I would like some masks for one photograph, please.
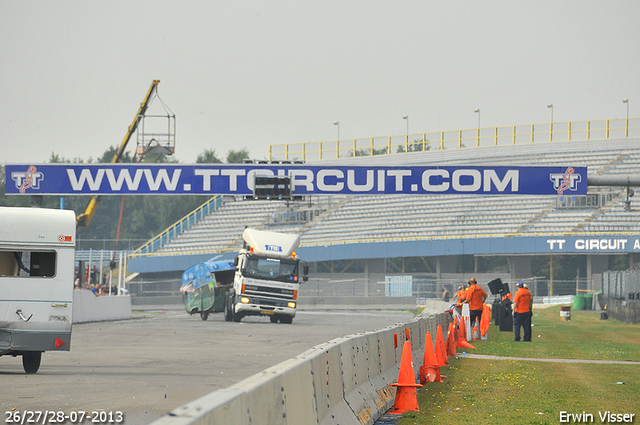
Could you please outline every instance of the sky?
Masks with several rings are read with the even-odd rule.
[[[413,133],[477,128],[479,108],[482,127],[551,122],[549,104],[553,104],[554,122],[619,118],[640,116],[640,2],[633,0],[500,1],[364,0],[174,1],[0,0],[0,164],[45,163],[53,153],[68,159],[97,159],[111,146],[119,146],[154,78],[160,80],[158,95],[176,116],[176,160],[192,164],[205,149],[214,149],[222,160],[229,150],[247,149],[252,158],[267,158],[269,145],[336,140],[339,127],[341,139],[394,135]],[[154,102],[152,112],[158,112],[159,102]],[[135,139],[127,149],[134,151]]]

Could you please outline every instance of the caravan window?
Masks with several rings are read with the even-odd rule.
[[[0,249],[0,277],[12,276],[15,277],[32,277],[36,276],[43,277],[53,277],[56,273],[56,251],[23,250]]]

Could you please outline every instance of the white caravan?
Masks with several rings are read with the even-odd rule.
[[[29,374],[38,372],[43,351],[69,351],[72,325],[72,309],[74,281],[74,265],[76,230],[76,220],[74,211],[36,208],[22,208],[0,207],[0,355],[22,356],[24,371]]]

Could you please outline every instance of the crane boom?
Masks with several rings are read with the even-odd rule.
[[[157,90],[157,87],[161,80],[153,80],[153,81],[132,123],[128,128],[127,132],[121,144],[112,158],[111,163],[121,162],[126,147],[131,137],[136,130],[141,119],[144,115],[149,105],[150,101],[154,96]],[[94,194],[91,198],[83,214],[78,215],[76,221],[77,227],[84,227],[88,226],[100,200],[100,196]]]

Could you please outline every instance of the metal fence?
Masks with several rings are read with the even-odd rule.
[[[640,271],[609,271],[602,274],[602,290],[604,298],[616,299],[633,301],[634,300],[640,300]]]
[[[465,285],[466,279],[438,279],[436,277],[424,276],[394,275],[388,276],[383,279],[350,278],[340,277],[333,279],[315,279],[311,276],[310,281],[301,285],[300,292],[301,296],[350,296],[373,297],[414,296],[419,299],[441,299],[443,292],[443,288],[447,288],[452,299],[458,287]],[[537,277],[522,280],[527,284],[534,298],[573,295],[588,291],[588,281],[585,277],[572,280],[556,280],[552,281],[546,278]],[[486,282],[478,279],[480,285],[491,298],[492,296]],[[509,287],[512,293],[516,292],[516,282],[507,282],[503,280]]]
[[[555,197],[555,207],[560,210],[573,209],[593,209],[603,207],[610,203],[616,196],[617,192],[610,190],[609,193],[602,193],[574,196],[563,196]]]
[[[127,283],[127,288],[132,296],[140,297],[169,296],[181,297],[182,293],[179,291],[181,284],[181,280],[177,278],[175,279],[169,279],[150,281],[134,281]]]
[[[461,149],[470,147],[495,146],[549,142],[561,142],[575,140],[595,140],[618,139],[632,137],[640,137],[640,118],[622,118],[584,121],[544,123],[433,132],[327,141],[269,145],[269,160],[317,160],[350,157],[383,155],[432,150]]]
[[[418,300],[425,299],[442,299],[443,288],[447,288],[452,299],[458,287],[462,286],[466,281],[462,279],[439,279],[429,276],[391,275],[380,278],[367,279],[363,277],[350,277],[346,275],[338,275],[334,278],[316,278],[312,275],[308,282],[302,283],[300,287],[300,296],[305,297],[398,297],[415,296]],[[551,281],[545,278],[530,278],[523,280],[528,286],[534,298],[541,299],[552,296],[571,296],[589,291],[587,278],[572,280]],[[179,278],[148,281],[134,281],[127,283],[127,288],[133,296],[181,296],[179,289],[181,282]],[[487,292],[489,301],[493,298],[485,280],[478,278],[479,284]],[[512,293],[516,292],[516,282],[506,282]]]
[[[77,241],[76,250],[83,251],[87,251],[91,250],[94,252],[103,251],[108,252],[112,252],[115,250],[123,250],[131,252],[143,243],[148,241],[148,239],[118,239],[120,240],[112,239],[87,239],[79,238]]]

